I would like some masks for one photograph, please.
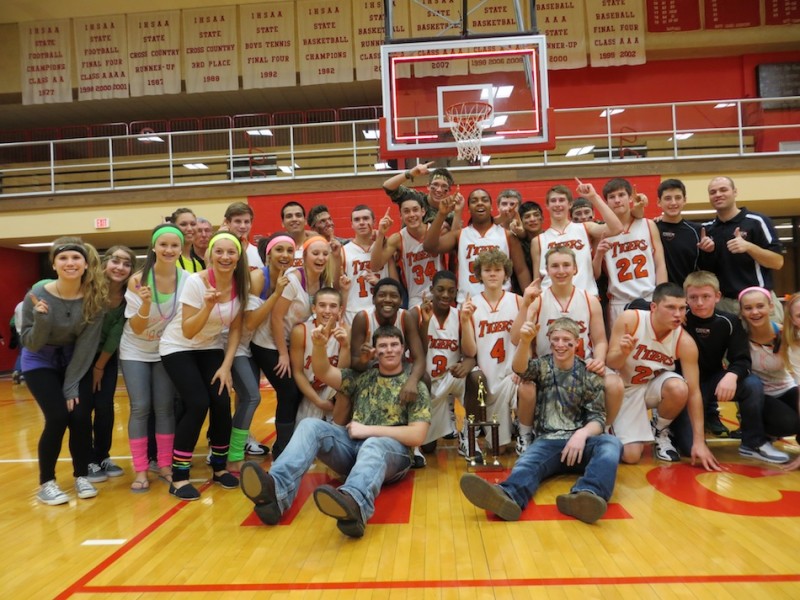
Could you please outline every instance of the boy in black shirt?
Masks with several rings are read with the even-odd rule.
[[[774,448],[764,430],[763,411],[763,387],[759,379],[750,373],[751,362],[747,335],[738,317],[714,308],[721,295],[718,280],[714,274],[706,271],[698,271],[687,275],[684,284],[689,310],[686,315],[685,328],[695,341],[698,348],[698,363],[700,375],[700,386],[704,406],[706,431],[725,438],[730,434],[719,418],[718,402],[735,401],[739,403],[742,441],[739,452],[742,456],[773,463],[782,463],[788,460],[788,455]],[[688,454],[691,448],[691,427],[685,410],[670,426],[676,446],[681,454]]]

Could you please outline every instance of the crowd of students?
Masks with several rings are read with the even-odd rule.
[[[788,300],[783,325],[770,271],[782,267],[781,247],[769,218],[737,206],[737,191],[730,177],[714,177],[707,190],[717,218],[701,226],[682,218],[687,193],[680,180],[668,179],[658,187],[659,221],[643,218],[647,199],[623,179],[608,180],[600,193],[590,184],[556,185],[543,199],[551,227],[542,231],[543,207],[505,189],[494,202],[486,189],[472,189],[466,199],[456,190],[451,173],[428,162],[388,178],[383,189],[399,210],[402,229],[391,235],[393,206],[378,220],[368,205],[352,207],[352,240],[337,238],[328,207],[289,202],[280,210],[283,230],[250,243],[253,210],[245,203],[230,204],[215,234],[210,222],[183,208],[154,228],[143,268],[136,270],[133,252],[117,245],[103,256],[77,238],[58,238],[49,252],[56,278],[37,283],[24,300],[21,315],[22,373],[46,419],[39,445],[41,503],[56,505],[69,501],[55,480],[55,463],[67,427],[78,498],[95,497],[94,483],[125,473],[109,458],[117,364],[121,367],[131,404],[128,432],[133,466],[132,493],[149,492],[151,471],[169,483],[169,493],[182,500],[197,500],[201,493],[190,481],[191,460],[207,414],[211,479],[226,489],[241,487],[265,523],[274,524],[291,504],[303,473],[317,456],[347,480],[339,489],[324,485],[313,494],[318,506],[347,536],[362,536],[381,486],[423,466],[440,438],[457,439],[458,453],[475,462],[513,446],[520,457],[508,480],[497,487],[469,474],[460,481],[466,499],[507,519],[516,520],[543,478],[567,468],[586,470],[570,493],[558,498],[558,509],[589,523],[601,518],[612,492],[618,462],[637,463],[650,441],[659,460],[675,462],[684,454],[710,471],[720,467],[704,436],[741,437],[740,455],[797,469],[800,464],[772,442],[799,433],[800,295]],[[277,395],[272,470],[244,461],[246,454],[266,452],[247,432],[260,401],[259,376],[264,373]],[[720,420],[718,402],[737,401],[741,428],[731,432]],[[483,412],[493,421],[482,443],[467,422]],[[469,417],[457,428],[454,403],[462,403]],[[427,175],[427,191],[414,190],[409,182]]]

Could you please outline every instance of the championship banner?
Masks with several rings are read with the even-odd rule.
[[[128,60],[125,15],[108,16],[73,19],[73,31],[75,40],[76,58],[78,70],[78,97],[79,101],[129,97]]]
[[[127,14],[129,74],[130,95],[134,97],[167,94],[176,94],[181,92],[180,43],[180,11],[166,11],[160,12]]]
[[[352,38],[353,28],[351,3],[347,2],[334,3],[322,0],[297,0],[297,19],[299,46],[300,81],[302,85],[327,84],[353,81],[353,47]]]
[[[589,34],[591,67],[601,67],[644,64],[646,61],[644,39],[644,12],[642,0],[618,0],[611,6],[606,6],[608,0],[587,0],[587,23]]]
[[[521,26],[525,30],[528,21],[525,13],[523,13],[523,23],[518,22],[513,0],[485,0],[477,2],[470,3],[469,16],[469,25],[470,31],[476,34],[511,33],[519,31]],[[469,72],[474,73],[511,72],[519,70],[522,59],[519,55],[505,58],[498,57],[474,59],[469,62]]]
[[[183,10],[183,51],[186,87],[186,92],[191,93],[238,90],[238,75],[236,6]]]
[[[459,35],[461,28],[461,20],[462,0],[439,0],[434,4],[425,4],[418,2],[410,2],[410,17],[411,37],[416,38],[433,38],[440,35],[445,36]],[[459,60],[454,62],[446,60],[446,53],[443,53],[443,60],[422,61],[413,65],[415,77],[446,76],[466,75],[468,71],[468,62]],[[453,54],[458,52],[458,45],[454,44]]]
[[[295,4],[291,1],[284,1],[240,6],[240,38],[242,46],[241,55],[241,69],[244,89],[275,87],[288,87],[296,85],[296,70]]]
[[[647,31],[654,33],[681,31],[692,31],[701,29],[700,10],[700,0],[647,0]]]
[[[548,69],[552,70],[584,68],[588,65],[585,26],[585,6],[582,0],[571,0],[569,1],[553,1],[537,2],[536,8],[537,18],[537,25],[541,33],[546,36],[547,44]]]
[[[800,1],[796,0],[765,0],[765,25],[775,25],[796,24],[800,23]]]
[[[705,29],[724,29],[754,27],[760,25],[760,0],[737,0],[733,3],[729,0],[704,0],[705,20]]]
[[[70,20],[59,20],[19,23],[22,105],[46,104],[72,101],[70,40]]]
[[[385,38],[385,31],[383,3],[372,0],[352,0],[353,11],[353,33],[355,56],[356,80],[363,81],[381,79],[380,54],[380,46],[384,44]],[[393,37],[403,39],[410,38],[409,15],[409,2],[393,0]],[[402,67],[408,71],[409,67]]]

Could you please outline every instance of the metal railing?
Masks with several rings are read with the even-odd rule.
[[[157,127],[136,125],[137,134],[128,124],[71,128],[73,134],[89,133],[87,137],[0,143],[0,183],[3,197],[14,197],[237,183],[270,180],[357,177],[388,171],[391,165],[379,159],[379,142],[369,133],[379,130],[378,118],[279,125],[271,115],[242,115],[234,117],[210,117],[195,120],[181,119],[157,131]],[[451,165],[451,169],[490,169],[627,162],[677,160],[718,157],[743,157],[800,153],[800,97],[756,99],[726,99],[707,101],[561,109],[553,111],[552,130],[556,133],[554,150],[506,153],[492,152],[492,157],[478,167]],[[248,126],[184,130],[209,124],[244,124]],[[110,128],[114,132],[126,129],[123,135],[95,135]]]

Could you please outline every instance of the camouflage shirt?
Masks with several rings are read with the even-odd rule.
[[[407,370],[395,376],[382,376],[377,368],[371,368],[362,373],[349,369],[342,369],[342,384],[340,391],[351,398],[353,403],[353,420],[368,426],[398,426],[407,425],[413,422],[430,422],[430,395],[424,383],[420,381],[417,386],[418,397],[415,402],[404,405],[399,401],[399,395],[408,378]]]
[[[531,381],[536,385],[537,391],[534,421],[534,434],[543,439],[569,439],[575,431],[594,419],[604,428],[606,418],[604,384],[604,378],[587,370],[584,361],[576,356],[573,368],[569,370],[563,370],[554,366],[552,354],[542,357],[529,360],[527,369],[521,377],[525,380]]]

